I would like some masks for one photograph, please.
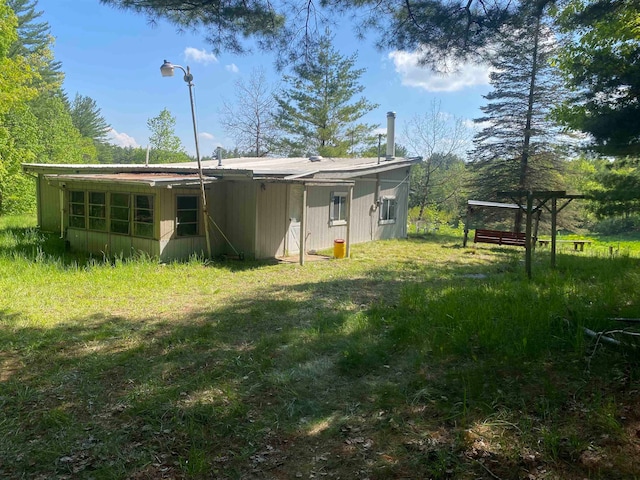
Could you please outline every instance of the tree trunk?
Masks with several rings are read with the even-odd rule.
[[[538,50],[540,27],[542,12],[540,11],[536,17],[534,36],[534,43],[532,57],[528,102],[524,135],[523,148],[520,161],[519,190],[523,191],[528,190],[527,173],[530,155],[531,130],[533,113],[535,96],[535,91],[538,68]],[[522,228],[522,210],[518,209],[516,213],[514,229],[515,232],[521,232]]]

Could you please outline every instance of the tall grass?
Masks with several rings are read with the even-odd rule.
[[[525,277],[520,248],[462,247],[457,231],[354,246],[351,259],[294,265],[269,262],[212,262],[197,258],[167,265],[143,255],[126,258],[101,258],[66,252],[61,240],[35,230],[33,219],[0,219],[0,477],[13,478],[309,478],[321,476],[349,478],[512,478],[550,475],[554,478],[630,478],[640,475],[640,467],[628,460],[635,447],[634,413],[640,387],[637,352],[631,348],[606,348],[583,336],[582,325],[599,331],[618,326],[610,317],[640,317],[638,259],[632,254],[600,254],[598,249],[560,252],[557,270],[549,270],[548,251],[536,252],[533,281]]]

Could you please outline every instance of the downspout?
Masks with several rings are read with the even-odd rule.
[[[65,184],[61,184],[59,189],[59,193],[60,215],[60,239],[64,239],[64,194]]]

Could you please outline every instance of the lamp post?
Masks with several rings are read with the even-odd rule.
[[[211,258],[211,246],[208,225],[208,216],[206,196],[204,184],[204,180],[200,155],[195,108],[193,93],[193,76],[190,72],[189,66],[185,68],[179,65],[175,65],[165,59],[160,69],[161,73],[163,77],[170,77],[174,76],[174,69],[178,68],[183,71],[184,75],[183,79],[187,84],[189,88],[190,104],[191,108],[196,155],[201,193],[201,200],[203,211],[204,226],[207,248],[208,257]]]

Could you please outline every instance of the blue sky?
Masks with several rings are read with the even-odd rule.
[[[272,56],[260,52],[240,56],[223,52],[220,56],[213,55],[202,34],[178,33],[175,26],[162,22],[152,26],[144,16],[100,4],[98,0],[39,0],[37,9],[43,12],[41,19],[49,23],[54,40],[54,53],[65,74],[64,88],[71,99],[78,93],[95,99],[112,130],[110,142],[118,144],[146,147],[149,135],[147,121],[166,107],[176,118],[176,130],[189,154],[195,152],[187,86],[178,70],[173,78],[161,78],[159,67],[164,59],[183,66],[190,66],[194,78],[200,146],[202,156],[211,155],[218,145],[232,149],[235,145],[220,125],[219,113],[223,100],[233,104],[235,81],[240,78],[248,79],[254,67],[262,67],[273,85],[279,84],[282,73],[276,72]],[[481,115],[479,107],[483,105],[482,95],[489,91],[487,69],[481,67],[465,66],[457,73],[444,77],[417,66],[415,53],[398,51],[380,52],[373,47],[373,39],[358,42],[346,23],[336,36],[335,45],[342,55],[358,54],[357,68],[365,68],[366,72],[361,78],[365,98],[381,106],[363,118],[368,123],[386,126],[386,111],[397,112],[397,131],[401,132],[404,123],[414,116],[426,113],[434,100],[440,103],[440,110],[443,114],[470,120]]]

